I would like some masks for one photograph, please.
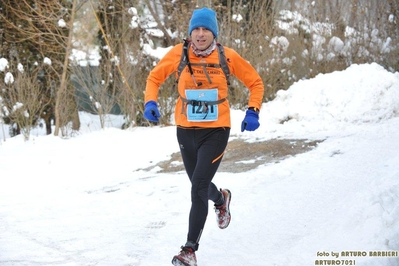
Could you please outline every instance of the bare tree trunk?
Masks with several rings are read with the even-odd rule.
[[[196,8],[200,8],[205,7],[212,8],[212,1],[210,0],[197,0],[196,3],[197,1],[196,6]]]
[[[67,93],[67,81],[66,79],[68,71],[68,66],[69,58],[72,48],[73,25],[74,23],[76,11],[77,4],[77,0],[73,0],[73,2],[71,16],[68,27],[69,27],[69,35],[67,41],[62,75],[61,79],[60,86],[57,93],[55,108],[55,126],[54,135],[57,136],[59,135],[60,125],[61,125],[60,120],[60,115],[61,95],[66,95]]]
[[[65,21],[70,21],[70,7],[72,4],[67,0],[58,1],[54,0],[45,1],[25,0],[21,1],[9,0],[2,0],[0,4],[0,21],[1,35],[0,42],[2,53],[2,57],[7,58],[9,63],[11,72],[17,72],[17,65],[23,66],[25,74],[37,78],[40,89],[36,96],[36,101],[39,106],[45,106],[45,109],[33,115],[39,117],[45,121],[47,134],[51,134],[51,123],[55,116],[55,103],[57,95],[55,91],[60,85],[63,72],[66,72],[64,84],[70,84],[67,79],[70,77],[67,74],[68,69],[64,65],[65,58],[66,42],[72,31],[71,27],[65,27]],[[77,112],[75,112],[73,120],[73,128],[78,124],[75,120]],[[73,101],[69,104],[76,104],[73,98],[69,98]],[[67,117],[72,117],[71,112]],[[63,105],[69,105],[65,101]]]
[[[394,36],[398,36],[399,34],[399,11],[399,1],[397,0],[388,0],[390,12],[389,17],[389,19],[388,19],[391,26],[389,27],[390,29],[390,34],[392,34]]]
[[[145,1],[150,11],[151,15],[152,15],[159,26],[160,29],[163,33],[165,37],[167,44],[166,42],[166,46],[173,44],[173,43],[172,39],[164,26],[157,11],[154,9],[149,0],[147,0]],[[152,1],[154,4],[155,5],[157,4]]]

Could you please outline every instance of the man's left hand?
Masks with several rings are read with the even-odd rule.
[[[253,131],[257,129],[260,125],[259,120],[259,116],[257,112],[249,109],[246,111],[246,115],[241,125],[241,132],[244,132],[244,130],[251,131]]]

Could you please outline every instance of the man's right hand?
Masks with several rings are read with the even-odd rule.
[[[145,104],[144,117],[144,118],[152,122],[159,122],[160,114],[157,105],[158,104],[154,101],[149,101]]]

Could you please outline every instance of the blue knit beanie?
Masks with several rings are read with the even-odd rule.
[[[211,31],[216,38],[218,35],[218,25],[216,16],[216,12],[211,9],[205,7],[203,8],[194,10],[190,21],[188,33],[191,35],[192,31],[198,27],[202,27],[207,29]]]

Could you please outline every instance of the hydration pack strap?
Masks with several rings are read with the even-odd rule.
[[[178,82],[181,74],[186,65],[188,66],[190,73],[190,74],[193,78],[195,81],[194,74],[192,69],[192,65],[197,65],[195,64],[191,64],[189,60],[188,53],[188,48],[190,43],[188,40],[184,40],[183,49],[179,66],[177,71],[178,75],[176,79],[176,85]],[[219,59],[219,63],[218,65],[214,64],[204,64],[206,68],[206,66],[212,67],[216,67],[216,66],[221,68],[225,75],[228,87],[229,85],[230,87],[230,70],[227,64],[227,62],[223,46],[219,43],[217,43],[217,47]]]

